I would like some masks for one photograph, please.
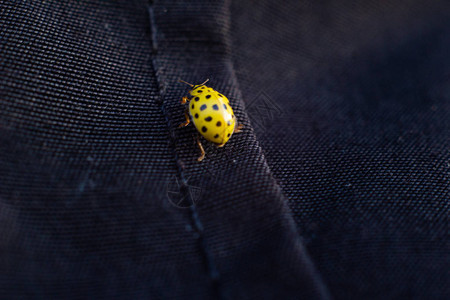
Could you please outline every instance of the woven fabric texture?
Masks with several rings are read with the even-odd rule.
[[[17,1],[2,3],[1,17],[2,56],[0,116],[1,120],[0,241],[0,289],[4,297],[73,298],[193,298],[197,299],[220,298],[229,299],[288,297],[327,298],[327,292],[303,247],[285,200],[270,174],[243,107],[230,59],[229,20],[229,3],[215,2],[210,3],[170,1],[151,3],[143,1],[56,1],[42,2]],[[200,164],[196,159],[199,153],[194,141],[196,133],[192,127],[178,128],[183,119],[184,107],[178,102],[188,89],[178,79],[198,83],[210,77],[210,85],[230,97],[236,116],[246,127],[221,149],[205,145],[208,157]],[[174,182],[178,185],[180,193],[197,205],[189,207],[176,207],[168,200]],[[190,192],[197,187],[196,197]]]
[[[448,185],[450,42],[450,8],[446,1],[364,1],[358,4],[347,2],[283,1],[68,1],[0,1],[0,290],[1,298],[112,299],[351,299],[448,298]],[[207,157],[200,163],[194,127],[177,128],[184,120],[184,108],[180,101],[190,88],[177,80],[200,83],[209,78],[208,85],[227,96],[238,120],[244,127],[221,149],[203,141]]]
[[[232,7],[231,19],[236,71],[247,110],[272,172],[285,193],[306,246],[332,295],[338,299],[446,299],[450,297],[450,264],[448,240],[450,119],[450,4],[446,1],[364,1],[356,3],[351,1],[284,1],[282,5],[275,1],[266,1],[257,10],[248,2],[234,1]]]

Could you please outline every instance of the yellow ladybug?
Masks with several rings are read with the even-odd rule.
[[[227,98],[225,96],[211,88],[204,85],[208,80],[198,85],[191,84],[182,80],[178,80],[192,87],[192,90],[188,92],[192,96],[191,100],[187,97],[182,97],[181,104],[189,103],[185,111],[185,115],[186,121],[178,127],[184,127],[193,122],[197,130],[205,139],[214,143],[219,147],[224,146],[233,134],[240,131],[242,125],[236,126],[236,118]],[[199,139],[197,137],[197,142],[202,155],[198,158],[198,162],[204,159],[205,152]]]

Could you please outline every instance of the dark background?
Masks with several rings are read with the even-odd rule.
[[[447,299],[449,295],[448,201],[450,62],[450,6],[447,1],[213,1],[0,1],[0,291],[4,298],[117,298],[328,299]],[[199,164],[194,127],[176,128],[184,119],[180,98],[189,90],[178,79],[199,83],[210,77],[208,85],[226,95],[244,129],[220,150],[204,142],[207,155]],[[170,192],[194,205],[177,207]]]
[[[250,103],[261,90],[280,106],[282,112],[257,133],[271,170],[286,195],[302,236],[311,256],[333,295],[339,298],[446,298],[449,289],[448,230],[449,191],[450,75],[450,4],[438,1],[348,1],[286,1],[281,5],[274,1],[264,2],[263,9],[254,7],[256,2],[235,2],[231,7],[231,24],[237,74],[245,103]]]

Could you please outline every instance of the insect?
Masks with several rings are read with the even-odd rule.
[[[236,126],[237,120],[227,98],[227,97],[211,88],[203,85],[210,80],[208,79],[201,84],[195,85],[189,83],[182,80],[178,80],[192,87],[189,93],[193,98],[182,97],[181,104],[188,104],[185,111],[185,115],[186,121],[178,126],[183,128],[192,122],[199,133],[207,140],[214,143],[219,147],[222,147],[226,144],[233,134],[241,131],[242,125]],[[201,156],[196,160],[201,161],[205,158],[205,152],[198,136],[197,143],[201,152]]]

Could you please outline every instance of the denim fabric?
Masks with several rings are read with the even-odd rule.
[[[448,167],[449,33],[449,6],[444,2],[365,2],[359,5],[320,2],[156,1],[0,1],[0,273],[0,298],[111,299],[227,299],[446,298],[448,281],[447,225]],[[194,127],[177,128],[184,120],[184,108],[179,101],[189,89],[177,79],[199,84],[209,77],[208,85],[227,96],[243,129],[221,149],[202,141],[207,155],[200,163]]]

